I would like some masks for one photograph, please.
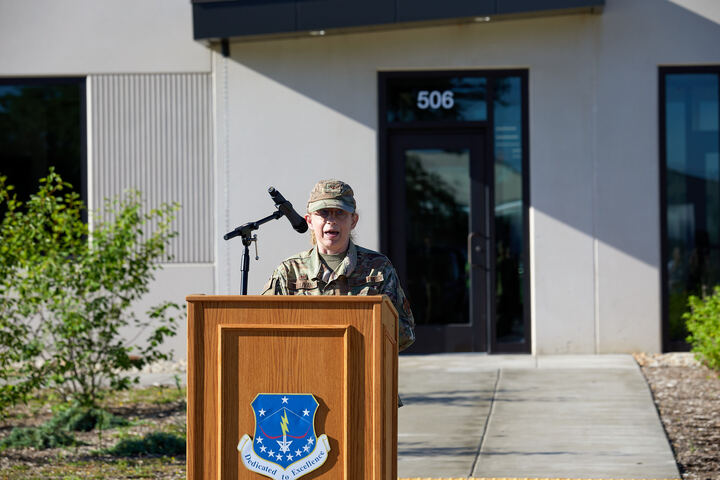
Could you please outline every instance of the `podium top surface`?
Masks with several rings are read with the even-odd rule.
[[[237,302],[272,302],[281,301],[294,302],[298,301],[303,302],[337,302],[380,303],[385,299],[389,300],[387,296],[383,295],[361,295],[359,296],[321,295],[221,295],[191,294],[186,296],[186,301],[191,302],[205,301],[218,302],[228,301]]]
[[[294,303],[303,304],[312,303],[331,304],[335,303],[348,304],[376,304],[387,303],[394,312],[394,307],[388,297],[384,295],[350,296],[324,295],[293,296],[281,295],[214,295],[192,294],[185,297],[188,303],[205,303],[209,302],[218,303],[243,303],[247,304],[270,303]]]

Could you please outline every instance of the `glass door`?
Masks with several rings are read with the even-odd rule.
[[[388,193],[390,244],[390,256],[395,264],[407,293],[417,325],[416,343],[408,352],[486,351],[488,335],[488,287],[490,283],[490,232],[487,206],[490,193],[487,180],[486,144],[484,131],[470,133],[412,132],[393,132],[390,138],[389,156],[391,184],[397,186]]]
[[[466,351],[530,353],[529,225],[527,213],[529,206],[528,106],[527,102],[528,74],[527,70],[463,70],[459,71],[416,71],[380,72],[378,76],[378,117],[381,252],[387,253],[397,268],[409,297],[417,323],[416,343],[408,352],[420,353]]]

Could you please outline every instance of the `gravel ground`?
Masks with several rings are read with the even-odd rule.
[[[638,354],[634,357],[641,367],[651,389],[666,432],[670,441],[683,479],[698,480],[720,480],[720,379],[717,373],[699,365],[690,354],[675,354],[653,355]]]

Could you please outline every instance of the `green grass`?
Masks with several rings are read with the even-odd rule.
[[[186,387],[179,388],[172,386],[153,386],[151,387],[134,388],[124,391],[107,393],[99,404],[100,408],[111,408],[124,407],[136,404],[167,405],[176,402],[186,402]],[[42,414],[52,413],[64,408],[65,402],[53,391],[45,390],[40,392],[25,405],[10,412],[7,417],[8,420],[26,420]]]
[[[140,479],[147,478],[170,479],[185,479],[186,475],[184,457],[153,457],[140,459],[120,459],[102,458],[39,466],[17,465],[4,470],[0,474],[0,480],[19,480],[72,479]]]
[[[157,387],[147,387],[139,388],[113,393],[103,400],[102,405],[106,407],[114,407],[140,403],[144,404],[163,405],[186,400],[186,388],[180,388],[164,386]]]

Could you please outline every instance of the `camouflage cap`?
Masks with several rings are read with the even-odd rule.
[[[356,205],[352,188],[347,184],[339,180],[332,179],[328,180],[322,180],[317,183],[312,190],[308,201],[307,208],[308,214],[324,208],[336,208],[344,210],[350,213],[355,213]]]

